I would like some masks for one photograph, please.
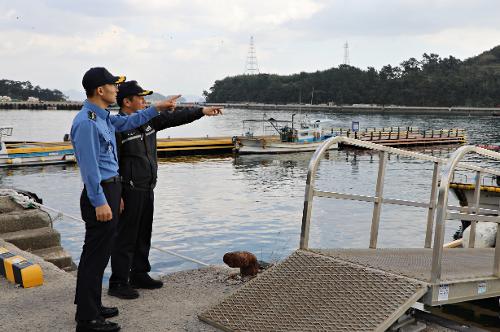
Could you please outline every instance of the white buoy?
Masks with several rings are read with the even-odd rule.
[[[478,222],[476,227],[475,248],[490,248],[495,246],[496,235],[497,231],[497,224],[492,222]],[[470,230],[470,226],[464,230],[463,235],[463,240],[462,244],[464,248],[468,248],[469,246]]]

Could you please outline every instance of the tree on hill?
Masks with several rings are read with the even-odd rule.
[[[488,107],[500,105],[500,45],[475,57],[462,61],[452,56],[442,58],[436,54],[423,54],[422,59],[411,58],[396,66],[387,65],[378,70],[371,67],[365,70],[347,65],[342,65],[327,70],[310,73],[302,73],[284,76],[268,74],[242,75],[217,80],[208,92],[204,92],[208,102],[312,103],[319,104],[331,102],[338,104],[365,104],[427,106],[479,106]]]
[[[20,100],[24,101],[31,97],[35,97],[42,101],[65,101],[66,97],[61,91],[57,90],[44,89],[39,86],[33,86],[31,82],[27,81],[16,81],[4,79],[0,79],[0,96],[8,96],[15,100]]]

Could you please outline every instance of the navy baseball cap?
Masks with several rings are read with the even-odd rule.
[[[127,78],[124,76],[115,76],[110,73],[106,68],[102,67],[95,67],[88,70],[84,75],[82,80],[82,84],[85,90],[91,90],[103,85],[110,84],[118,84],[124,82]]]
[[[150,95],[154,92],[150,90],[145,90],[141,87],[139,86],[137,81],[133,80],[132,81],[128,81],[121,84],[120,85],[119,90],[117,96],[117,100],[121,102],[124,98],[137,95],[138,96],[143,96]]]

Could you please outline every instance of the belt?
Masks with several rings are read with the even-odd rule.
[[[121,182],[122,178],[120,175],[117,175],[115,176],[101,181],[101,184],[112,183],[117,183]]]

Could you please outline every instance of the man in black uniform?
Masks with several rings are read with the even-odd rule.
[[[189,123],[205,116],[215,116],[221,114],[220,108],[210,107],[201,107],[181,108],[177,107],[174,111],[170,110],[162,111],[158,117],[154,118],[147,123],[135,129],[116,134],[119,156],[119,166],[122,179],[122,197],[124,204],[124,210],[120,217],[116,241],[111,257],[112,274],[109,283],[108,295],[125,299],[133,299],[140,295],[135,288],[153,289],[162,287],[163,281],[152,279],[149,274],[151,267],[148,259],[151,243],[154,203],[154,189],[157,179],[157,132],[164,129]],[[129,81],[120,85],[117,101],[120,107],[120,114],[125,115],[133,114],[146,106],[144,96],[152,94],[152,91],[142,89],[136,81]]]

